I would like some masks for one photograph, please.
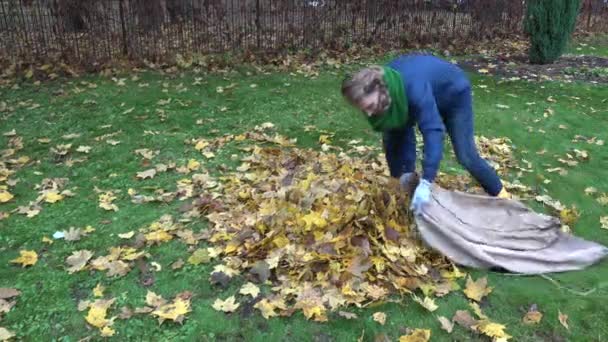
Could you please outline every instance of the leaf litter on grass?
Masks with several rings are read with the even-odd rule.
[[[178,181],[178,191],[182,200],[190,199],[188,205],[183,206],[181,223],[203,219],[210,221],[210,229],[199,237],[208,241],[214,256],[223,260],[210,275],[210,282],[225,286],[239,274],[268,288],[255,302],[254,306],[266,318],[291,315],[300,309],[307,319],[324,322],[328,320],[328,315],[351,305],[363,307],[378,301],[386,301],[394,294],[412,294],[420,288],[426,295],[418,302],[430,312],[437,308],[432,295],[439,297],[461,287],[455,281],[465,276],[444,257],[426,248],[419,239],[409,208],[409,196],[399,188],[399,184],[388,176],[383,159],[371,153],[360,153],[356,145],[347,151],[332,145],[337,154],[293,147],[295,141],[277,134],[268,135],[264,126],[239,136],[227,135],[213,140],[196,139],[189,142],[202,154],[215,152],[229,142],[245,145],[239,148],[246,153],[238,168],[216,177],[197,166],[191,178]],[[480,149],[502,174],[509,167],[517,167],[508,140],[479,137]],[[492,322],[485,316],[480,320],[473,320],[469,328],[496,338],[508,338],[502,325]],[[468,179],[441,173],[437,181],[444,188],[466,190],[472,182]],[[230,312],[237,310],[246,293],[239,297],[232,296],[225,300],[219,299],[213,304],[216,310]],[[148,241],[162,243],[176,236],[175,229],[168,229],[156,236],[148,235]],[[470,295],[479,299],[491,292],[480,282]],[[526,187],[516,184],[515,191],[528,192]],[[324,144],[331,142],[325,137],[321,137]]]

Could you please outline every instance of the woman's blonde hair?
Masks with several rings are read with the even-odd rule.
[[[347,100],[353,104],[357,104],[365,97],[379,90],[380,97],[379,110],[386,110],[390,104],[390,98],[387,87],[383,79],[384,71],[382,67],[374,65],[361,70],[344,80],[342,84],[342,94]]]

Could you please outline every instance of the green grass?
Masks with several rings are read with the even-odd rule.
[[[15,287],[23,291],[15,307],[1,318],[0,325],[17,333],[19,340],[75,341],[90,335],[100,340],[98,330],[89,328],[77,306],[78,300],[92,298],[91,290],[99,283],[107,287],[106,296],[118,298],[111,315],[119,314],[115,309],[126,304],[132,307],[144,306],[146,290],[139,282],[137,268],[123,278],[110,279],[100,272],[67,274],[64,260],[74,250],[89,249],[97,256],[106,254],[108,248],[122,243],[116,234],[139,229],[167,213],[174,214],[181,203],[135,205],[128,200],[127,188],[142,189],[146,184],[171,190],[181,176],[175,173],[162,174],[153,180],[138,181],[134,174],[147,168],[133,152],[138,147],[161,150],[153,163],[173,161],[180,165],[191,158],[204,159],[183,141],[190,139],[246,131],[261,123],[271,120],[282,134],[297,138],[300,146],[317,148],[318,131],[304,132],[305,124],[335,133],[336,145],[356,138],[378,146],[379,138],[354,111],[347,107],[339,95],[340,74],[324,70],[316,80],[284,73],[205,75],[201,85],[192,85],[196,76],[188,73],[178,75],[140,74],[138,81],[127,80],[123,87],[104,77],[89,77],[68,81],[54,81],[39,86],[22,85],[20,89],[0,89],[0,98],[16,110],[0,113],[1,133],[15,129],[23,139],[24,149],[16,155],[27,155],[37,162],[17,172],[18,183],[12,190],[14,201],[0,205],[0,211],[9,211],[36,198],[34,186],[47,177],[68,177],[76,195],[52,205],[46,203],[39,215],[31,219],[15,214],[0,222],[0,287]],[[590,185],[608,193],[605,167],[608,162],[606,147],[571,141],[576,134],[608,140],[607,94],[605,87],[581,84],[502,82],[491,77],[473,76],[477,135],[511,137],[518,156],[531,162],[535,171],[520,178],[525,183],[569,205],[576,205],[583,215],[573,229],[577,235],[608,245],[608,231],[600,229],[599,216],[607,210],[582,191]],[[154,340],[353,341],[363,334],[366,342],[382,332],[395,341],[404,327],[433,329],[433,340],[468,341],[478,339],[457,326],[451,336],[440,329],[435,317],[407,298],[398,303],[381,304],[370,308],[349,310],[358,313],[360,319],[348,321],[333,314],[327,324],[309,322],[299,312],[290,318],[263,319],[256,310],[251,316],[225,315],[210,308],[214,300],[234,294],[238,281],[223,291],[212,287],[208,281],[210,266],[187,266],[175,272],[169,264],[189,255],[186,246],[176,241],[147,249],[151,260],[163,266],[150,289],[168,299],[184,290],[193,291],[192,310],[183,325],[166,322],[161,326],[147,314],[115,322],[116,340]],[[508,331],[518,341],[538,341],[560,336],[571,341],[602,341],[608,338],[605,320],[608,315],[608,265],[605,261],[586,270],[552,276],[566,287],[581,291],[596,288],[589,296],[577,296],[539,277],[521,277],[488,273],[490,285],[495,287],[483,309],[493,320],[507,325]],[[49,147],[64,142],[62,134],[81,133],[71,144],[93,146],[86,162],[69,167],[54,163]],[[544,171],[549,167],[559,166],[556,155],[562,156],[573,148],[588,150],[591,159],[571,169],[566,177]],[[71,226],[80,227],[93,225],[97,231],[77,242],[57,241],[49,246],[40,239]],[[468,308],[466,299],[460,291],[437,301],[440,307],[435,313],[451,318],[456,310]],[[120,190],[117,213],[99,208],[94,188]],[[40,259],[35,266],[24,269],[8,263],[23,249],[37,250]],[[545,316],[539,326],[525,326],[520,323],[524,308],[536,302]],[[93,137],[120,130],[119,145],[111,146]],[[212,171],[220,164],[230,164],[231,149],[204,165]],[[461,172],[450,151],[442,165],[444,171]],[[387,325],[381,326],[370,317],[377,311],[387,312]],[[558,310],[569,315],[570,331],[561,326],[557,318]],[[238,83],[237,88],[218,94],[215,87]],[[41,106],[30,110],[18,103],[31,100]],[[554,116],[543,119],[543,111],[551,106]],[[36,140],[47,136],[52,142],[44,146]],[[205,223],[194,223],[192,230],[205,229]],[[169,105],[159,106],[158,100],[171,98]],[[0,146],[6,146],[9,138],[0,135]],[[164,108],[167,117],[161,117],[155,109]],[[97,88],[87,88],[83,81],[95,83]],[[199,125],[195,123],[200,119],[215,119]],[[183,92],[176,91],[181,84],[189,89]],[[552,182],[543,185],[540,174]],[[487,273],[472,271],[475,278]],[[496,104],[508,105],[509,109],[498,108]],[[137,87],[141,83],[149,83],[149,87]],[[158,131],[153,136],[144,131]],[[535,152],[546,149],[542,156]],[[67,94],[56,93],[62,88]],[[556,103],[546,101],[551,96]]]
[[[566,51],[566,53],[577,55],[587,55],[604,57],[608,57],[608,34],[596,34],[592,36],[580,38],[575,40],[570,43]]]

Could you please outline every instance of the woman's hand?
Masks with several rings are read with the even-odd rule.
[[[415,215],[420,215],[423,207],[430,201],[431,189],[431,183],[423,178],[417,186],[412,199],[411,208],[414,212]]]

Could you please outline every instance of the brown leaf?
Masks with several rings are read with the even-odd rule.
[[[91,258],[93,256],[93,252],[86,250],[74,251],[66,260],[66,262],[70,267],[66,270],[71,274],[83,270],[87,263]]]
[[[256,281],[259,283],[263,283],[267,281],[269,279],[270,275],[270,271],[268,263],[264,261],[259,261],[254,264],[255,265],[251,268],[250,273],[255,276]]]
[[[119,315],[118,314],[118,318],[123,319],[123,320],[130,319],[135,313],[133,310],[126,306],[125,306],[121,308],[121,311]]]
[[[457,310],[452,320],[461,326],[472,330],[472,328],[477,322],[470,314],[467,310]]]

